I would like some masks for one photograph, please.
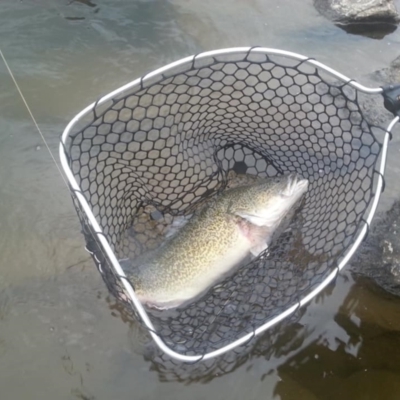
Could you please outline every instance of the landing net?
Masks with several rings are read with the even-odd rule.
[[[183,59],[138,79],[111,93],[85,109],[72,120],[62,136],[60,155],[89,250],[110,292],[148,329],[158,346],[171,357],[191,362],[214,357],[246,342],[295,312],[320,292],[345,265],[365,235],[376,208],[382,188],[387,145],[391,128],[397,119],[386,129],[372,125],[363,109],[363,96],[381,95],[382,89],[368,89],[318,62],[300,55],[266,48],[236,48],[205,53]],[[152,312],[144,309],[134,294],[134,290],[120,266],[146,251],[158,247],[175,218],[192,214],[207,201],[246,175],[264,177],[287,174],[293,171],[308,179],[310,184],[302,206],[287,229],[264,255],[245,265],[233,275],[220,282],[198,301],[172,311]]]

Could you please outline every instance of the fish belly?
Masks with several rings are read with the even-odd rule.
[[[161,309],[165,309],[177,307],[198,296],[209,288],[234,267],[236,266],[249,255],[251,244],[247,238],[243,235],[239,234],[234,242],[222,252],[211,258],[205,257],[204,262],[196,273],[190,274],[190,278],[182,279],[181,274],[195,267],[190,264],[190,259],[187,265],[181,266],[182,271],[175,268],[168,269],[165,273],[164,279],[159,280],[166,286],[154,288],[154,283],[151,284],[151,290],[146,290],[146,287],[141,287],[137,292],[138,297],[141,302],[152,308]],[[162,275],[162,266],[159,270]]]

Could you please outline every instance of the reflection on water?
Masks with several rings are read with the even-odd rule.
[[[295,355],[278,367],[279,376],[289,377],[290,386],[293,380],[305,388],[317,398],[330,399],[394,399],[398,397],[400,386],[399,382],[400,368],[400,326],[398,318],[400,311],[400,299],[387,295],[382,292],[370,282],[365,280],[360,280],[348,293],[334,318],[334,330],[321,335]],[[275,387],[275,393],[285,400],[285,378]]]

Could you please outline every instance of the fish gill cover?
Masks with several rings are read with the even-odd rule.
[[[213,287],[197,301],[171,311],[147,312],[156,334],[174,352],[187,356],[203,356],[220,349],[261,327],[301,301],[333,273],[363,227],[375,195],[376,182],[383,176],[375,171],[386,130],[370,125],[361,108],[359,91],[349,82],[339,79],[302,56],[295,57],[263,50],[235,49],[188,58],[138,80],[90,107],[79,117],[63,143],[69,167],[79,187],[72,194],[89,250],[110,292],[141,321],[141,317],[134,306],[100,239],[105,237],[121,265],[160,245],[170,227],[179,218],[190,215],[232,183],[232,178],[246,175],[264,178],[295,172],[310,182],[301,207],[292,219],[289,226],[267,250]],[[102,232],[96,232],[77,197],[78,193],[84,196]]]

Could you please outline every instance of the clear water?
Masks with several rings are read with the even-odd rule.
[[[144,357],[139,341],[128,323],[123,322],[83,246],[79,224],[67,190],[10,77],[4,64],[0,63],[0,375],[1,399],[203,399],[361,399],[397,399],[400,395],[400,300],[385,295],[363,280],[353,278],[346,272],[339,278],[336,285],[309,305],[305,314],[292,330],[295,339],[285,351],[277,349],[272,359],[255,353],[230,373],[203,383],[184,384],[161,377]],[[63,128],[75,114],[98,97],[162,65],[193,53],[222,47],[257,45],[285,49],[314,57],[341,72],[362,82],[365,74],[384,67],[400,53],[400,29],[379,40],[348,34],[319,15],[312,6],[312,0],[217,0],[174,0],[168,1],[90,0],[2,0],[0,4],[0,47],[16,77],[48,144],[58,160],[58,140]],[[382,213],[400,196],[398,181],[400,141],[397,131],[389,150],[385,197],[379,207]]]

